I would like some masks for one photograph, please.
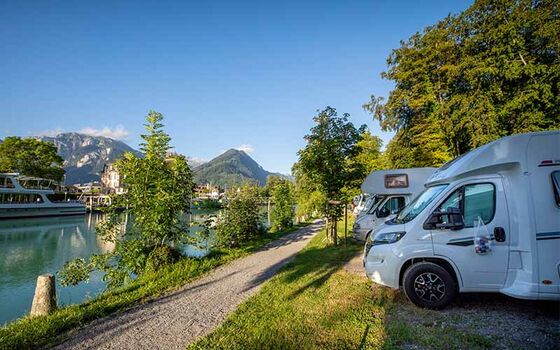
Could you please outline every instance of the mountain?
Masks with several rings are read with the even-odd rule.
[[[191,157],[187,156],[187,162],[189,166],[193,169],[206,163],[208,162],[204,160],[196,157]]]
[[[58,154],[64,159],[64,168],[66,172],[65,184],[71,184],[84,183],[99,180],[99,173],[102,171],[104,164],[113,162],[122,157],[123,153],[129,151],[141,156],[142,154],[121,141],[101,136],[91,136],[83,134],[71,132],[72,133],[61,133],[54,137],[40,136],[40,140],[54,143],[58,150]]]
[[[230,149],[206,163],[194,168],[194,180],[198,183],[209,183],[216,184],[221,186],[239,184],[245,181],[257,181],[261,186],[265,184],[266,180],[269,175],[278,175],[265,170],[254,160],[246,153],[242,151],[234,149]]]

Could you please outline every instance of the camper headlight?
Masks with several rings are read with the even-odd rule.
[[[372,245],[390,244],[398,241],[407,233],[403,231],[398,231],[400,232],[387,232],[379,233],[373,238]]]

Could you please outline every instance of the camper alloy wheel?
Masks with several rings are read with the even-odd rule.
[[[455,296],[457,292],[457,286],[452,276],[442,267],[436,264],[429,262],[422,262],[410,266],[406,271],[403,278],[403,288],[408,298],[416,305],[424,308],[439,309],[448,305]]]

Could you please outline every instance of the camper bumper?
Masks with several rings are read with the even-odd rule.
[[[353,225],[352,232],[353,238],[359,241],[365,241],[368,234],[371,230],[371,227],[364,227],[357,223]]]
[[[399,287],[399,279],[398,268],[400,265],[400,260],[393,252],[391,245],[375,245],[369,249],[369,251],[364,256],[364,264],[366,275],[374,282],[391,288],[398,289]]]

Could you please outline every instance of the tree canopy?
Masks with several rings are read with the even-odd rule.
[[[408,39],[392,52],[387,61],[389,68],[381,77],[394,81],[395,85],[387,100],[374,96],[363,106],[379,120],[383,129],[398,132],[387,147],[386,156],[393,167],[439,165],[450,159],[481,145],[510,134],[560,128],[560,42],[557,37],[560,26],[560,2],[551,0],[479,0],[467,10],[455,16],[449,16]]]
[[[81,258],[67,262],[59,274],[63,285],[73,285],[87,280],[93,270],[102,270],[110,288],[121,286],[134,277],[151,270],[155,270],[176,260],[180,255],[179,244],[187,241],[189,230],[182,214],[190,211],[190,200],[193,188],[192,175],[185,157],[180,155],[168,155],[170,138],[163,130],[163,115],[157,112],[151,111],[146,118],[145,128],[148,134],[142,135],[144,141],[141,146],[144,157],[139,157],[131,152],[126,152],[124,158],[116,162],[117,169],[122,176],[127,192],[123,197],[115,198],[104,219],[96,228],[96,232],[105,240],[116,244],[113,252],[93,256],[87,261]],[[121,233],[122,218],[116,209],[125,200],[130,212],[134,217],[132,227]]]
[[[22,138],[13,136],[7,137],[0,143],[0,172],[15,172],[30,176],[46,178],[61,181],[64,175],[63,160],[57,153],[57,149],[55,145],[49,142],[45,142],[32,138]]]
[[[358,128],[348,121],[349,114],[345,113],[340,117],[334,108],[326,107],[323,111],[319,111],[313,119],[316,125],[312,127],[309,134],[304,137],[307,142],[306,147],[298,152],[299,157],[298,166],[300,172],[317,184],[319,189],[331,200],[340,200],[347,199],[347,190],[357,187],[365,175],[365,166],[360,162],[356,161],[356,157],[359,153],[360,149],[357,144],[361,139],[361,135],[366,129],[365,124]]]

